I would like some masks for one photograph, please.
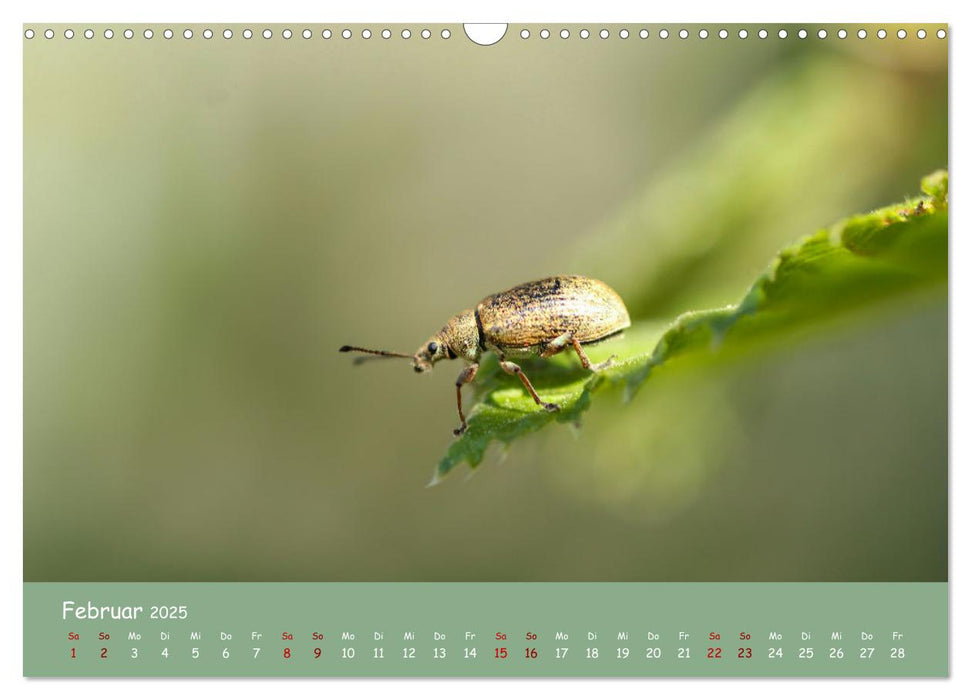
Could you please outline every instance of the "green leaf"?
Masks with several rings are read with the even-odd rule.
[[[439,463],[431,483],[435,483],[462,462],[477,467],[491,442],[508,443],[555,422],[578,424],[581,414],[590,408],[594,394],[620,388],[630,400],[659,366],[689,359],[710,362],[724,361],[759,348],[771,348],[794,330],[891,297],[931,287],[945,288],[947,273],[947,172],[941,171],[925,178],[922,184],[926,195],[866,214],[850,217],[781,251],[736,304],[717,309],[684,313],[668,326],[637,320],[621,338],[588,347],[594,363],[614,354],[618,357],[612,367],[594,375],[582,369],[572,353],[521,364],[540,396],[561,406],[558,413],[549,413],[537,407],[516,378],[503,373],[492,355],[484,362],[477,378],[478,387],[465,435],[455,440]]]

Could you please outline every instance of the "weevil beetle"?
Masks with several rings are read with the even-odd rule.
[[[523,284],[485,298],[473,309],[467,309],[454,316],[412,355],[345,345],[339,352],[359,352],[384,357],[400,357],[412,360],[414,371],[420,373],[429,370],[440,360],[461,358],[467,363],[456,379],[456,399],[461,425],[453,433],[460,436],[468,427],[462,406],[462,386],[472,381],[477,373],[481,356],[486,350],[498,354],[501,368],[509,374],[518,376],[536,404],[548,411],[558,411],[560,406],[542,400],[521,368],[508,358],[549,357],[572,347],[585,370],[598,371],[610,365],[614,357],[597,365],[591,364],[582,346],[604,340],[618,334],[631,325],[629,315],[622,298],[605,283],[588,277],[573,275],[551,277]]]

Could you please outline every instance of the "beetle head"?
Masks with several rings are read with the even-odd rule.
[[[436,335],[431,338],[416,350],[413,360],[414,371],[419,373],[431,370],[435,362],[448,358],[448,352],[446,343],[440,335]]]
[[[429,371],[438,360],[461,358],[468,362],[477,362],[480,354],[480,339],[474,311],[467,309],[454,316],[433,336],[417,350],[413,358],[413,365],[416,372]]]
[[[477,362],[481,353],[480,338],[473,310],[465,310],[450,319],[440,331],[419,347],[413,355],[346,345],[339,348],[340,352],[359,352],[371,357],[356,358],[355,363],[376,358],[403,358],[412,360],[413,368],[418,374],[432,369],[433,365],[440,360],[461,358],[468,362]]]

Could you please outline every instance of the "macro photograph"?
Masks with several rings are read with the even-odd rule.
[[[414,26],[312,25],[244,40],[247,24],[167,39],[157,24],[127,41],[123,25],[98,25],[99,40],[36,40],[24,42],[24,577],[26,581],[486,581],[947,581],[948,572],[948,40],[912,27],[879,39],[876,25],[847,25],[843,35],[804,25],[728,25],[724,36],[690,24],[685,39],[659,25],[509,25],[500,40],[480,46],[457,25],[428,25],[428,37]]]

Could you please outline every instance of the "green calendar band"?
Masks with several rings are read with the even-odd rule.
[[[948,583],[24,583],[24,675],[29,676],[187,676],[530,677],[771,676],[775,677],[944,676],[948,674]]]

